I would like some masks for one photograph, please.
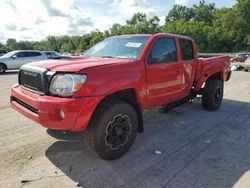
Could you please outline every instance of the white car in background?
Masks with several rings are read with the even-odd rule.
[[[18,51],[13,51],[6,54],[0,57],[0,74],[5,72],[6,70],[17,69],[18,69],[23,65],[27,63],[37,61],[44,60],[48,59],[48,56],[44,53],[40,51],[30,50],[16,50]]]
[[[250,56],[246,59],[244,69],[247,73],[250,69]]]

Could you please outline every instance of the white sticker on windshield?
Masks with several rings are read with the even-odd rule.
[[[143,44],[141,43],[127,42],[128,43],[124,46],[129,47],[138,48]]]

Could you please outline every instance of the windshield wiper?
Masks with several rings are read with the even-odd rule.
[[[97,57],[106,58],[114,58],[116,57],[110,56],[99,56]]]

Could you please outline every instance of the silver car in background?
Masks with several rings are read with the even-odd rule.
[[[17,69],[18,69],[23,65],[27,63],[37,61],[44,60],[48,59],[48,56],[44,53],[40,51],[30,50],[20,50],[16,51],[13,51],[6,54],[0,57],[0,74],[5,72],[6,70]]]
[[[245,62],[244,70],[247,72],[250,70],[250,57],[249,55]]]

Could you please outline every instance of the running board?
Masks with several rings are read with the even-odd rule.
[[[159,111],[163,113],[165,113],[179,106],[188,102],[192,103],[193,99],[197,97],[195,96],[198,94],[194,94],[192,91],[190,94],[191,95],[189,95],[186,97],[177,101],[170,103],[167,104],[159,108]]]

